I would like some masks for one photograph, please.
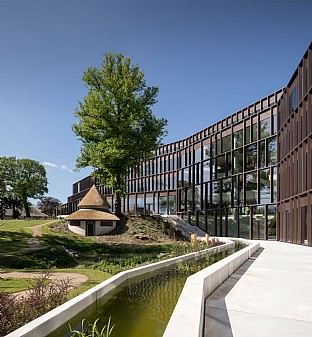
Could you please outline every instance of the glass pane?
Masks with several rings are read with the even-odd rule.
[[[135,197],[129,197],[129,214],[135,214]]]
[[[217,162],[216,166],[217,166],[216,178],[220,178],[225,177],[226,173],[226,165],[225,156],[223,155],[216,158]]]
[[[137,205],[136,210],[138,214],[144,214],[144,197],[137,197]]]
[[[264,206],[254,206],[256,207],[252,207],[252,215],[253,235],[253,239],[259,239],[263,240],[264,238],[265,219],[264,214]]]
[[[205,161],[207,162],[203,162],[203,182],[206,182],[210,180],[210,161]]]
[[[259,167],[261,168],[266,166],[266,162],[265,147],[265,142],[264,140],[259,143]]]
[[[243,145],[243,129],[237,131],[233,134],[234,136],[234,147],[235,149]]]
[[[274,205],[268,205],[267,209],[267,213],[268,231],[268,239],[276,239],[276,206]]]
[[[256,141],[258,140],[257,129],[257,123],[253,123],[255,124],[252,124],[252,142]]]
[[[146,196],[146,213],[151,214],[152,214],[154,210],[153,203],[153,196]]]
[[[203,159],[209,159],[210,157],[210,144],[207,144],[203,146]]]
[[[257,180],[257,172],[252,172],[245,175],[246,183],[246,204],[248,205],[253,204],[257,204],[258,202]]]
[[[237,209],[235,208],[229,208],[228,211],[228,236],[231,237],[237,237],[237,219],[236,215],[237,213]]]
[[[245,137],[246,141],[245,144],[249,144],[251,139],[250,134],[250,126],[247,126],[245,129]]]
[[[244,161],[243,156],[243,149],[240,149],[233,152],[234,156],[233,157],[234,174],[243,172],[243,165]]]
[[[275,166],[272,171],[273,172],[272,177],[273,179],[272,184],[273,192],[272,190],[273,194],[272,192],[273,198],[273,202],[276,202],[277,200],[277,169]]]
[[[195,210],[200,210],[201,208],[201,185],[197,185],[199,186],[195,186],[194,191],[194,202]]]
[[[267,140],[267,150],[268,164],[271,165],[276,165],[277,159],[277,142],[276,137],[274,137]]]
[[[251,238],[250,237],[250,211],[248,207],[245,208],[241,207],[239,209],[239,237],[247,239]]]
[[[201,148],[199,148],[195,150],[195,163],[198,162],[202,161],[201,160]]]
[[[207,212],[207,225],[208,233],[211,235],[216,235],[215,226],[215,210],[209,209]]]
[[[216,181],[212,183],[212,200],[213,208],[219,208],[220,206],[220,181]]]
[[[168,203],[167,196],[160,196],[159,199],[159,214],[167,214],[167,209]]]
[[[260,139],[267,137],[271,135],[271,118],[269,117],[261,121],[260,122]]]
[[[230,207],[231,205],[231,189],[232,191],[231,184],[231,178],[227,178],[229,179],[223,179],[222,184],[222,207]]]
[[[257,168],[257,144],[255,143],[248,146],[246,146],[246,171],[253,170]]]
[[[168,199],[168,214],[176,214],[176,196],[169,196]]]
[[[231,149],[231,135],[228,135],[222,138],[222,150],[223,152],[230,151]]]
[[[259,181],[260,199],[260,203],[269,203],[271,202],[270,189],[270,170],[268,169],[264,170],[259,171]]]

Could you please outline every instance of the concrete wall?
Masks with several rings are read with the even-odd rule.
[[[257,251],[260,247],[260,243],[256,243],[251,245],[204,269],[188,278],[183,289],[169,322],[162,337],[202,337],[204,320],[204,306],[206,298],[218,287],[237,269]]]
[[[107,234],[108,233],[112,231],[116,226],[116,221],[113,221],[113,226],[100,226],[101,222],[102,221],[95,221],[95,232],[94,236]],[[80,221],[80,226],[70,225],[68,222],[68,229],[74,233],[82,236],[86,236],[86,221]]]
[[[119,273],[107,280],[78,296],[42,316],[18,329],[6,336],[7,337],[42,337],[46,336],[62,325],[105,295],[107,295],[119,285],[128,280],[164,268],[192,259],[198,259],[209,253],[215,253],[223,251],[233,247],[235,245],[233,241],[228,241],[224,238],[222,238],[223,243],[225,240],[227,243],[223,245],[192,253],[170,259],[164,261],[158,262]]]

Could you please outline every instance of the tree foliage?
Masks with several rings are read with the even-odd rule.
[[[54,213],[56,207],[61,205],[61,201],[57,199],[52,197],[45,196],[41,198],[37,205],[37,208],[43,213],[47,215],[52,216]]]
[[[48,192],[47,184],[46,171],[43,165],[36,161],[31,159],[16,159],[16,157],[0,157],[0,170],[2,179],[3,187],[2,197],[5,204],[8,206],[13,208],[13,217],[15,217],[16,213],[22,204],[28,218],[30,215],[30,206],[27,198],[33,198],[37,199],[43,196],[44,193]]]
[[[125,191],[125,177],[130,167],[137,167],[141,160],[146,160],[151,157],[151,153],[159,146],[162,139],[166,133],[165,128],[168,120],[156,118],[152,112],[151,108],[157,101],[158,87],[148,87],[144,78],[144,73],[140,71],[138,65],[131,65],[131,60],[120,54],[106,54],[100,68],[89,67],[82,77],[88,92],[83,101],[79,103],[79,107],[75,112],[75,117],[79,118],[79,123],[73,125],[73,131],[82,142],[81,154],[77,159],[77,168],[90,166],[94,168],[94,175],[101,178],[103,183],[113,188],[116,196],[115,201],[115,210],[117,214],[121,213],[120,198]]]

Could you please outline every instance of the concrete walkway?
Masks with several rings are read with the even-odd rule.
[[[281,336],[302,337],[312,337],[312,248],[303,246],[271,241],[261,241],[261,249],[216,290],[206,301],[205,310],[205,324],[204,337],[277,337]]]

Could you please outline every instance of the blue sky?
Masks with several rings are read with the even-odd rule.
[[[90,173],[88,169],[74,172],[75,162],[80,150],[80,143],[72,133],[71,126],[75,121],[73,112],[86,93],[81,77],[84,71],[90,66],[100,66],[104,52],[119,53],[131,58],[144,72],[148,85],[157,85],[160,89],[157,105],[153,109],[156,116],[168,118],[166,143],[185,138],[274,91],[286,85],[309,44],[312,36],[312,1],[304,0],[111,0],[0,0],[0,156],[12,156],[34,159],[46,166],[49,184],[49,194],[64,202],[71,193],[72,184]]]

